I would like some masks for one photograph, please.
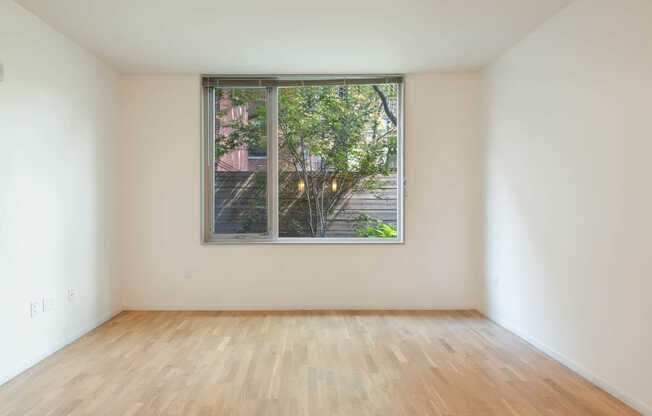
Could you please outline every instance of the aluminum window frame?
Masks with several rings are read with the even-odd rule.
[[[361,79],[399,78],[398,86],[397,167],[397,238],[353,237],[349,238],[335,237],[279,237],[278,164],[278,89],[285,86],[251,86],[251,80],[263,80],[286,79],[287,76],[272,77],[268,76],[227,76],[203,75],[200,82],[201,102],[201,245],[272,244],[405,244],[405,189],[407,184],[404,173],[405,163],[404,147],[405,93],[405,81],[403,75],[335,75],[291,76],[292,81],[323,79],[342,81],[342,85],[347,85],[346,80],[354,80],[359,84]],[[227,80],[229,84],[222,88],[245,88],[266,89],[267,122],[267,233],[217,234],[213,232],[214,200],[214,160],[215,110],[214,93],[216,86],[204,86],[205,78]],[[236,85],[238,80],[246,80],[241,87]]]

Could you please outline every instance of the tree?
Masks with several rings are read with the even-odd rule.
[[[378,190],[378,178],[395,172],[397,125],[395,112],[397,92],[396,84],[382,85],[362,85],[278,88],[279,175],[280,213],[281,233],[286,236],[307,236],[324,237],[330,221],[335,217],[335,209],[344,196],[357,190]],[[218,90],[218,94],[229,94],[233,104],[248,106],[248,120],[234,120],[219,128],[216,138],[216,158],[238,148],[252,149],[266,142],[265,123],[251,122],[256,119],[264,120],[265,106],[257,90],[238,89],[234,90]]]

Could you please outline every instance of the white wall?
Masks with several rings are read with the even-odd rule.
[[[480,248],[478,238],[481,215],[481,156],[479,126],[479,73],[429,74],[409,76],[406,83],[406,176],[409,181],[409,195],[406,201],[406,245],[363,245],[282,245],[200,246],[200,81],[198,76],[124,76],[121,80],[121,124],[123,171],[123,236],[122,298],[126,309],[281,309],[304,308],[463,308],[476,306],[479,294]]]
[[[119,206],[116,189],[117,146],[114,133],[117,125],[118,76],[97,60],[12,1],[0,0],[0,61],[4,64],[5,78],[0,87],[0,384],[43,357],[120,310],[117,237]],[[55,310],[30,319],[29,302],[44,296],[55,297]],[[68,287],[76,290],[76,301],[70,305],[65,300]]]
[[[652,254],[652,23],[652,2],[648,0],[577,0],[494,63],[486,72],[486,270],[487,280],[485,312],[493,319],[529,339],[645,413],[652,414]]]

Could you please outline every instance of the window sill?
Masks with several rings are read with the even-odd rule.
[[[203,239],[201,245],[241,245],[274,244],[285,245],[298,244],[315,245],[350,244],[375,245],[380,244],[397,245],[401,245],[405,244],[404,239],[396,238],[313,238],[308,237],[304,238],[280,238],[276,239],[258,238],[240,238],[218,239]]]

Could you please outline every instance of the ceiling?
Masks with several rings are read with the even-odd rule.
[[[484,66],[570,2],[563,0],[272,0],[16,0],[23,6],[122,72],[139,73],[393,73],[474,69]]]

